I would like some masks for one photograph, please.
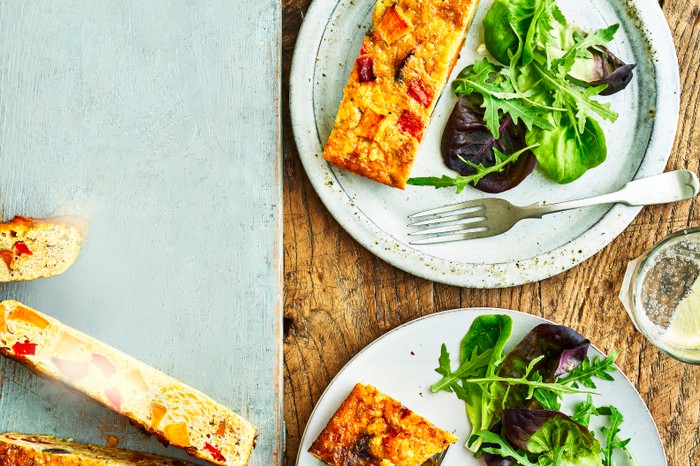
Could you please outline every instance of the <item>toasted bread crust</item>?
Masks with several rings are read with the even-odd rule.
[[[308,451],[318,458],[333,466],[349,465],[362,466],[390,465],[399,466],[417,466],[423,464],[431,457],[447,448],[457,437],[436,427],[428,421],[404,406],[398,401],[381,392],[371,385],[357,384],[335,413]]]
[[[332,132],[324,149],[323,157],[337,166],[390,186],[403,189],[405,185],[435,104],[454,66],[479,0],[378,0],[373,16],[372,31],[364,40],[360,55],[350,75]]]
[[[11,221],[0,223],[0,278],[0,282],[17,281],[53,276],[63,273],[74,263],[78,256],[83,242],[86,229],[86,221],[78,217],[55,217],[43,219],[35,219],[16,215]]]
[[[198,391],[149,366],[55,320],[15,301],[3,301],[0,305],[0,353],[21,363],[42,377],[58,382],[110,409],[129,418],[131,422],[157,437],[164,443],[169,443],[182,448],[191,455],[219,465],[236,466],[247,464],[255,443],[256,432],[254,426],[237,414]]]

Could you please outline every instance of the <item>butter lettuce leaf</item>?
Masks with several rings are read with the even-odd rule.
[[[585,118],[583,133],[579,132],[575,122],[572,122],[571,116],[567,115],[561,119],[559,126],[551,130],[536,128],[526,133],[525,138],[528,145],[532,144],[536,141],[539,145],[533,148],[532,152],[536,157],[540,168],[553,180],[559,183],[569,183],[579,178],[589,169],[597,166],[604,162],[607,157],[607,143],[602,129],[596,120],[590,117]]]
[[[559,411],[523,409],[508,409],[503,412],[503,429],[509,442],[513,445],[530,453],[537,454],[539,464],[557,466],[603,466],[601,455],[601,446],[590,431]]]

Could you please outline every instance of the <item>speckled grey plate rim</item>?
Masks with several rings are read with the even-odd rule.
[[[308,452],[310,445],[357,381],[369,383],[397,398],[404,404],[446,430],[455,429],[454,419],[465,421],[464,403],[449,393],[427,394],[430,384],[437,380],[429,378],[440,351],[440,345],[444,342],[453,356],[458,352],[459,342],[469,326],[477,316],[487,314],[507,314],[513,319],[513,333],[506,349],[517,341],[530,329],[542,323],[557,323],[550,320],[521,311],[488,307],[473,307],[446,310],[414,319],[399,326],[381,336],[363,348],[340,369],[330,382],[317,401],[301,436],[295,465],[300,466],[315,466],[323,464]],[[606,386],[607,381],[597,384],[599,390],[605,390],[605,401],[613,401],[606,397],[625,389],[635,395],[615,399],[614,403],[626,418],[622,425],[622,438],[632,438],[631,448],[645,448],[644,463],[637,454],[638,464],[668,465],[663,443],[651,412],[634,385],[619,368],[614,374],[613,386]],[[450,448],[444,462],[445,466],[456,465],[483,464],[481,460],[476,460],[469,451],[459,447],[467,438],[463,438]],[[397,365],[388,371],[384,362],[402,352],[411,355],[408,359],[411,363]],[[425,362],[426,357],[423,345],[405,336],[412,331],[432,346],[426,351],[434,351],[432,357],[428,354],[429,363]],[[589,349],[590,357],[604,357],[604,353],[592,344]],[[401,373],[410,372],[411,387],[399,382]],[[466,430],[454,430],[456,436],[466,436]],[[430,332],[431,327],[440,329],[439,335]],[[394,353],[388,359],[383,347]],[[416,367],[422,367],[420,374],[414,374]],[[463,327],[458,327],[453,321],[458,321]]]
[[[539,281],[559,274],[577,265],[603,249],[627,227],[641,211],[641,207],[614,206],[594,225],[585,232],[564,245],[526,260],[490,264],[449,261],[407,246],[377,226],[367,214],[356,207],[353,201],[338,183],[331,167],[322,157],[322,151],[315,125],[309,124],[309,107],[313,93],[313,80],[307,72],[314,67],[315,54],[310,52],[318,47],[326,25],[339,1],[314,0],[307,12],[296,42],[290,76],[290,112],[294,137],[302,164],[315,190],[330,213],[349,234],[372,253],[399,269],[429,280],[456,286],[478,288],[501,288]],[[675,138],[680,102],[680,83],[677,58],[670,30],[660,7],[654,0],[640,0],[629,2],[634,8],[652,49],[657,88],[657,101],[655,121],[645,157],[635,174],[634,179],[650,176],[664,171]]]

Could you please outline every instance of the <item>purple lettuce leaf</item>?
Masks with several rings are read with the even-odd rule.
[[[449,168],[458,172],[463,176],[476,174],[476,169],[467,162],[488,167],[496,164],[495,148],[505,154],[511,154],[525,147],[524,128],[519,124],[514,124],[510,116],[506,115],[502,118],[499,128],[499,137],[496,139],[487,127],[483,117],[483,109],[466,97],[462,97],[455,105],[444,130],[441,142],[441,151],[444,162]],[[483,192],[497,193],[512,189],[525,179],[536,168],[537,160],[531,152],[527,151],[520,156],[517,161],[509,165],[501,172],[488,174],[478,182],[475,187]]]
[[[547,383],[553,381],[562,374],[571,371],[581,363],[586,356],[591,342],[572,329],[566,326],[545,323],[536,326],[516,345],[506,358],[499,371],[499,376],[519,378],[523,376],[528,365],[535,359],[544,356],[534,367],[534,371],[538,372]],[[523,386],[511,387],[506,404],[507,408],[540,407],[536,400],[526,400],[527,388]]]
[[[601,91],[599,95],[611,95],[621,91],[627,87],[633,77],[633,70],[636,64],[627,64],[605,47],[601,46],[596,49],[592,48],[588,50],[591,52],[592,58],[581,61],[571,75],[572,78],[582,84],[593,86],[597,86],[607,84],[607,88]]]

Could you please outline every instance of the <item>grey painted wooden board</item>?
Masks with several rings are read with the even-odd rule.
[[[20,300],[157,367],[219,400],[256,424],[259,434],[251,465],[279,464],[281,447],[281,178],[279,85],[281,8],[277,0],[236,1],[98,0],[3,0],[0,5],[0,207],[5,220],[17,213],[36,217],[75,213],[90,219],[90,232],[78,261],[63,276],[0,286],[0,297]],[[120,417],[35,376],[13,361],[1,360],[0,429],[6,431],[41,432],[104,444],[109,435],[117,436],[120,446],[189,458],[174,447],[165,448]]]

